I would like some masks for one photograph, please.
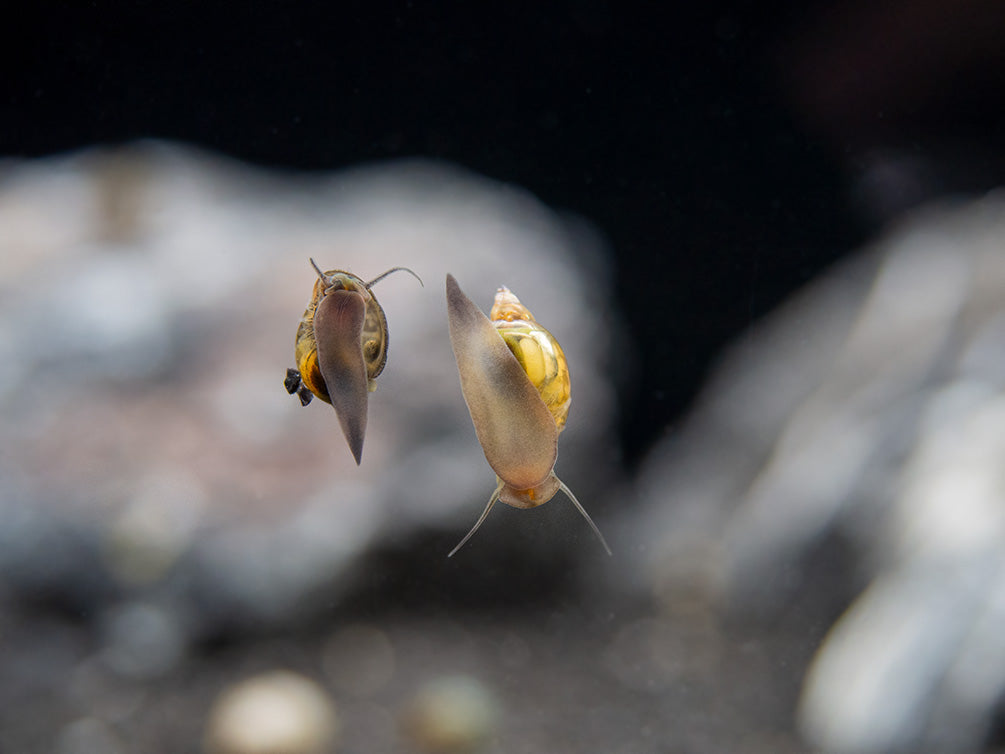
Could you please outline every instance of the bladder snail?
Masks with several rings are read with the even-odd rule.
[[[504,287],[497,291],[489,320],[461,290],[453,275],[446,275],[446,291],[450,338],[460,376],[462,391],[485,457],[497,476],[497,485],[478,521],[448,556],[455,554],[481,526],[497,500],[518,508],[533,508],[550,500],[561,489],[589,524],[609,554],[611,550],[589,515],[564,483],[554,474],[558,435],[565,425],[570,403],[570,381],[565,356],[555,338],[539,324],[513,293]]]
[[[337,270],[322,272],[312,258],[311,263],[318,275],[311,298],[296,333],[295,356],[297,367],[287,369],[284,385],[290,394],[296,394],[304,407],[316,396],[334,407],[344,435],[357,465],[360,461],[366,426],[368,393],[376,390],[376,381],[387,361],[388,331],[385,314],[371,290],[376,283],[395,271],[407,271],[422,282],[414,272],[405,267],[393,267],[367,283],[349,272]]]

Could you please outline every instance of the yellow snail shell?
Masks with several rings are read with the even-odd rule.
[[[610,555],[610,549],[595,524],[567,486],[554,475],[558,435],[564,427],[570,405],[570,383],[566,359],[558,343],[505,286],[497,291],[490,321],[462,291],[453,276],[447,274],[446,289],[450,338],[457,363],[464,398],[485,457],[497,476],[497,486],[477,523],[447,557],[454,555],[480,527],[497,500],[518,508],[532,508],[545,503],[561,489],[580,511]]]
[[[372,286],[394,271],[407,271],[421,281],[415,273],[405,267],[394,267],[368,282],[348,272],[337,270],[322,272],[312,258],[311,263],[318,275],[311,298],[298,327],[295,344],[296,368],[288,368],[284,384],[289,394],[296,394],[305,406],[316,396],[334,407],[344,435],[357,465],[360,463],[367,419],[368,393],[376,390],[376,379],[383,370],[387,360],[388,330],[385,314],[371,290]]]

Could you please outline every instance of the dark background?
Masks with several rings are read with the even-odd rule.
[[[616,255],[616,279],[596,281],[597,297],[617,296],[634,341],[623,346],[641,356],[624,388],[623,436],[630,462],[679,418],[719,349],[793,290],[868,238],[895,214],[933,195],[982,190],[1001,182],[1005,4],[995,1],[729,2],[627,5],[591,0],[546,4],[338,3],[43,3],[9,12],[0,53],[6,83],[0,102],[0,155],[39,156],[88,145],[154,137],[187,141],[262,165],[324,171],[367,161],[413,156],[441,158],[531,191],[551,207],[584,216],[602,230]]]

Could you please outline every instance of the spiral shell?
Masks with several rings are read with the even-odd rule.
[[[456,359],[463,394],[485,457],[497,476],[497,486],[479,520],[450,555],[456,553],[478,529],[497,500],[518,508],[534,508],[550,500],[559,490],[564,491],[610,553],[602,535],[571,491],[554,473],[558,435],[564,427],[570,406],[570,381],[566,358],[555,338],[536,321],[528,309],[505,287],[498,289],[489,320],[463,292],[452,275],[445,280],[451,343]]]
[[[369,282],[343,270],[321,271],[312,258],[311,263],[318,275],[311,297],[297,330],[295,342],[295,358],[297,367],[288,369],[284,384],[289,394],[297,394],[305,407],[316,396],[334,407],[344,435],[356,462],[360,464],[367,419],[368,393],[376,390],[376,379],[385,367],[388,350],[388,328],[384,312],[371,290],[372,286],[393,272],[403,270],[418,278],[412,270],[396,266]]]
[[[567,361],[560,345],[551,333],[539,324],[531,313],[507,287],[503,286],[497,290],[489,318],[537,391],[551,414],[559,432],[563,430],[568,416],[571,399],[570,389],[571,385]]]

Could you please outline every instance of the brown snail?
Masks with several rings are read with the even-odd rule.
[[[371,289],[375,284],[395,271],[405,271],[422,281],[411,269],[395,266],[367,283],[351,273],[339,270],[322,271],[312,258],[311,263],[318,275],[311,298],[296,333],[295,356],[297,367],[288,369],[284,383],[288,393],[297,395],[305,407],[314,395],[333,406],[354,459],[360,464],[367,419],[368,393],[376,390],[376,380],[386,365],[388,344],[388,329],[385,315]]]
[[[538,323],[512,292],[503,287],[497,291],[489,319],[462,291],[452,275],[446,275],[446,291],[450,337],[457,364],[463,394],[485,457],[497,476],[497,485],[478,521],[448,556],[455,554],[480,527],[498,500],[517,508],[533,508],[545,503],[561,489],[584,517],[608,553],[612,554],[601,532],[568,487],[554,474],[558,435],[564,427],[570,406],[570,380],[566,359],[556,339]]]

